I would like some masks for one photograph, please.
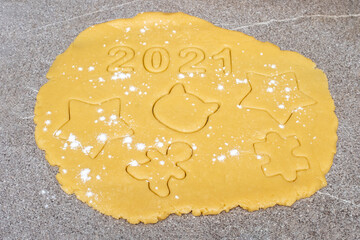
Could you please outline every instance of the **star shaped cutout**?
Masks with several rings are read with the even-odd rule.
[[[98,104],[94,104],[76,100],[69,100],[69,120],[54,133],[56,137],[67,140],[63,148],[64,149],[81,149],[84,154],[88,155],[92,158],[95,158],[101,151],[107,142],[113,139],[127,137],[125,136],[130,136],[135,132],[120,118],[120,99],[117,98],[108,100]]]
[[[248,73],[247,76],[251,89],[247,96],[242,101],[240,104],[245,107],[267,111],[275,120],[281,124],[285,124],[289,119],[294,111],[295,111],[300,107],[308,106],[317,102],[299,90],[297,79],[294,73],[289,72],[278,75],[269,76],[253,73]]]
[[[147,180],[149,188],[152,192],[161,197],[165,197],[170,194],[170,190],[168,184],[170,178],[174,178],[180,180],[185,178],[186,172],[176,164],[179,162],[183,162],[191,158],[192,154],[192,149],[187,143],[177,142],[173,143],[169,146],[165,155],[155,149],[149,149],[146,154],[150,161],[140,164],[137,163],[128,165],[126,171],[134,178],[138,180]]]
[[[297,175],[297,171],[309,169],[309,166],[307,158],[300,156],[295,156],[293,153],[294,148],[299,147],[300,143],[296,137],[294,136],[283,138],[276,133],[271,132],[267,134],[265,141],[266,142],[254,143],[255,152],[258,156],[258,158],[263,159],[262,155],[267,159],[262,166],[263,173],[269,177],[280,175],[287,181],[291,182],[296,180]]]

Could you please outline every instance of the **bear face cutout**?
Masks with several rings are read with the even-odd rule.
[[[214,114],[218,110],[220,106],[218,103],[209,103],[205,102],[198,97],[192,94],[186,92],[185,87],[181,84],[177,84],[173,86],[168,94],[163,96],[156,101],[153,107],[153,113],[155,118],[161,123],[173,130],[184,133],[192,133],[201,130],[205,126],[209,119],[210,115]]]

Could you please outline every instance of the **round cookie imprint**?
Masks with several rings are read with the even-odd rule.
[[[40,89],[35,109],[36,139],[38,146],[46,152],[46,158],[51,165],[59,166],[58,180],[64,192],[71,194],[100,212],[114,217],[127,219],[131,223],[154,223],[173,213],[216,214],[238,206],[251,211],[276,205],[290,206],[298,199],[308,197],[326,185],[325,174],[329,171],[336,148],[337,121],[325,74],[310,60],[295,52],[283,51],[273,44],[259,41],[242,33],[219,28],[201,19],[184,14],[144,13],[130,19],[120,19],[90,27],[81,33],[64,53],[57,57],[46,77],[50,80]]]

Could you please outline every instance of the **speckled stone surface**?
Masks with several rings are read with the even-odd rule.
[[[50,1],[0,0],[0,7],[0,143],[0,239],[201,239],[360,239],[360,1],[309,1],[230,0],[216,1],[205,0],[197,1],[134,0],[120,1],[113,0],[87,1],[74,0]],[[56,56],[63,52],[81,31],[94,24],[120,18],[129,18],[143,11],[184,12],[207,20],[219,26],[244,32],[262,41],[270,41],[283,49],[297,51],[314,61],[328,76],[330,90],[336,105],[336,113],[339,119],[337,153],[332,167],[327,176],[328,186],[309,198],[298,201],[291,207],[278,206],[250,213],[239,208],[214,216],[195,217],[190,214],[179,216],[174,215],[154,225],[132,225],[123,220],[117,220],[99,213],[77,199],[64,193],[55,178],[57,168],[49,166],[42,151],[37,148],[34,137],[33,108],[35,104],[37,91],[47,81],[45,75]]]

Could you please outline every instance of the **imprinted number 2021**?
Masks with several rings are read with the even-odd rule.
[[[170,54],[164,47],[152,47],[144,51],[142,58],[143,67],[150,73],[160,73],[166,71],[170,64]],[[133,61],[135,57],[135,51],[131,47],[125,46],[117,46],[109,49],[108,55],[117,58],[110,65],[109,63],[107,70],[110,72],[118,72],[120,71],[126,73],[133,72],[135,67],[134,66]],[[207,68],[198,65],[205,60],[205,53],[202,49],[195,47],[188,47],[180,50],[178,54],[180,58],[185,59],[184,63],[179,66],[179,73],[205,73]],[[222,71],[226,74],[232,73],[232,63],[231,48],[226,47],[210,57],[212,59],[216,61],[221,61],[222,67]]]

